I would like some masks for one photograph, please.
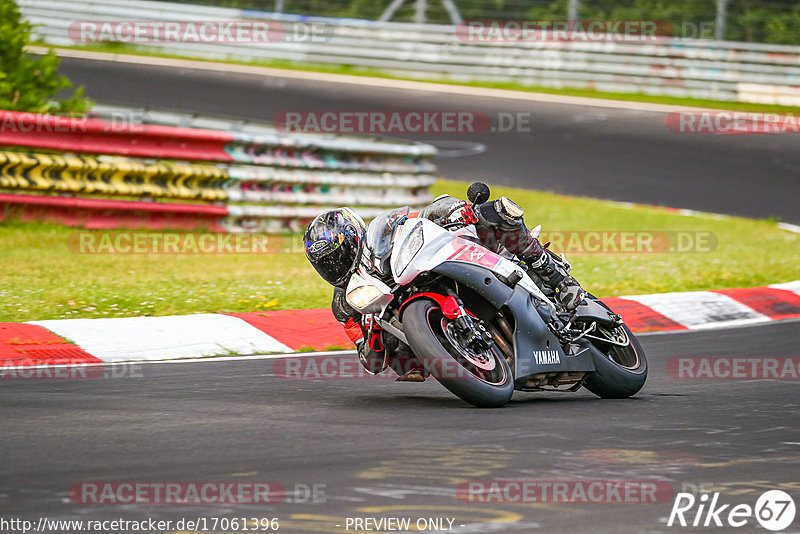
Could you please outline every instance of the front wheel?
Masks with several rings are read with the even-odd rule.
[[[647,363],[644,351],[640,343],[625,324],[612,327],[599,327],[595,335],[608,341],[590,340],[597,350],[592,352],[596,371],[589,376],[584,383],[585,387],[597,396],[604,398],[627,398],[637,393],[643,386],[647,377]],[[610,311],[610,308],[594,297],[588,296]]]
[[[426,370],[446,388],[461,399],[478,407],[501,407],[509,401],[513,393],[513,377],[508,363],[495,346],[483,353],[476,353],[461,345],[449,326],[451,321],[443,315],[440,308],[433,302],[426,298],[410,302],[403,315],[403,330],[415,355],[423,364]]]

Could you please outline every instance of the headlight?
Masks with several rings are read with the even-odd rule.
[[[410,233],[400,248],[397,259],[395,264],[397,272],[396,274],[400,275],[423,246],[424,241],[423,236],[423,226],[420,221]]]
[[[353,306],[358,309],[363,309],[382,296],[383,294],[378,288],[372,285],[364,285],[359,287],[358,287],[346,295],[346,300]]]

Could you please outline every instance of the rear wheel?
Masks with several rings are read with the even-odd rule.
[[[598,351],[592,351],[596,371],[589,376],[584,383],[585,387],[593,393],[602,398],[627,398],[637,393],[643,386],[647,377],[647,363],[644,351],[639,342],[627,326],[623,324],[615,327],[604,327],[599,325],[593,336],[606,340],[605,342],[594,339],[589,340]],[[610,309],[593,296],[588,296],[610,310]]]
[[[423,364],[428,372],[450,391],[460,398],[478,407],[500,407],[507,403],[513,393],[513,377],[508,363],[495,346],[484,352],[476,352],[460,343],[457,335],[453,332],[452,322],[443,315],[438,305],[427,299],[419,299],[410,303],[403,315],[404,332],[415,355]]]

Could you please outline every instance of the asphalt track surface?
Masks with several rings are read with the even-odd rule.
[[[748,135],[677,134],[666,128],[665,113],[450,95],[430,92],[371,87],[259,75],[203,71],[183,68],[149,66],[64,58],[59,69],[77,84],[85,85],[87,94],[102,103],[151,107],[271,122],[281,111],[475,111],[488,113],[495,131],[447,134],[435,133],[399,135],[406,138],[429,142],[443,150],[443,156],[436,159],[440,176],[467,181],[483,179],[493,183],[576,195],[687,208],[761,218],[773,217],[792,223],[800,223],[800,179],[800,134]],[[501,116],[519,115],[529,122],[502,133]]]
[[[632,400],[600,400],[587,391],[575,393],[518,394],[501,410],[478,410],[460,401],[436,383],[408,384],[385,380],[290,380],[275,374],[277,360],[262,359],[191,363],[145,364],[128,369],[121,377],[89,380],[1,380],[0,518],[92,519],[279,518],[282,533],[344,532],[347,517],[453,518],[457,532],[676,532],[665,524],[673,499],[647,504],[465,502],[454,497],[459,483],[504,479],[549,482],[571,479],[667,482],[675,492],[695,487],[720,492],[722,503],[751,504],[767,489],[785,489],[798,500],[797,472],[800,459],[798,380],[677,380],[666,375],[667,361],[678,356],[799,357],[800,322],[784,322],[756,327],[643,336],[642,341],[650,361],[650,377],[643,391]],[[532,114],[531,132],[407,136],[443,147],[445,155],[437,160],[441,175],[574,194],[800,222],[798,209],[800,156],[794,135],[705,136],[672,134],[664,125],[662,113],[473,98],[276,78],[63,59],[61,70],[102,103],[153,107],[267,121],[283,110],[481,110],[496,118],[499,112]],[[68,489],[78,482],[278,482],[289,490],[287,502],[254,506],[241,505],[89,504],[71,501]],[[452,147],[469,150],[482,144],[485,151],[453,157]],[[316,500],[306,498],[303,488],[321,485]],[[738,531],[755,531],[754,520]],[[691,532],[731,530],[698,528]]]
[[[420,384],[378,380],[289,380],[273,367],[277,360],[243,360],[219,362],[144,364],[124,377],[88,380],[0,380],[0,403],[2,414],[0,517],[96,520],[122,518],[129,520],[229,517],[279,517],[282,533],[345,532],[346,517],[442,517],[454,519],[455,532],[728,532],[732,529],[666,528],[673,497],[651,504],[464,502],[454,496],[459,483],[504,479],[533,481],[594,480],[664,481],[676,491],[702,486],[721,492],[720,503],[753,504],[764,490],[782,488],[798,499],[797,474],[800,470],[800,380],[677,380],[666,375],[666,364],[672,357],[744,356],[754,358],[800,355],[797,342],[800,322],[782,322],[763,326],[699,332],[648,335],[641,338],[650,363],[649,381],[635,398],[624,400],[601,400],[588,393],[517,393],[505,408],[493,410],[474,409],[431,380]],[[176,481],[281,482],[295,502],[261,505],[213,505],[83,504],[70,501],[68,488],[81,481],[171,482]],[[306,502],[303,487],[318,484],[317,502]],[[740,532],[756,531],[753,519]]]

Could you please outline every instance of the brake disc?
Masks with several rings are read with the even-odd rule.
[[[446,338],[461,356],[477,368],[486,371],[491,371],[495,369],[496,365],[496,360],[491,350],[476,352],[472,350],[468,347],[464,347],[459,340],[455,330],[455,326],[453,322],[442,319],[442,329]]]

